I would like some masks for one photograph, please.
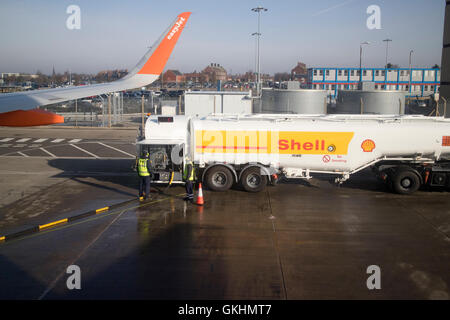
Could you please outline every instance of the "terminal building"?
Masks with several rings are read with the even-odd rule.
[[[307,85],[309,89],[314,89],[327,90],[329,95],[336,97],[339,90],[358,90],[358,82],[373,82],[376,90],[404,91],[407,96],[417,96],[421,97],[430,95],[439,92],[440,80],[440,69],[436,68],[411,68],[411,74],[409,68],[394,68],[390,69],[380,68],[320,68],[308,68],[308,80]]]

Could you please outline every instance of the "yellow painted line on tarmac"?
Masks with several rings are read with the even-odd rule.
[[[161,199],[152,201],[147,203],[141,203],[138,205],[128,208],[126,208],[121,211],[113,211],[109,213],[100,215],[98,216],[94,216],[91,218],[77,222],[73,222],[59,228],[49,229],[42,232],[35,233],[21,238],[15,239],[5,242],[5,245],[13,243],[18,241],[33,238],[45,234],[56,231],[62,230],[68,228],[88,222],[96,220],[115,214],[119,214],[124,212],[153,204],[167,200],[172,199],[173,196]],[[175,195],[175,197],[181,196],[186,194],[185,193]],[[62,220],[67,220],[66,218]]]
[[[39,225],[39,230],[40,230],[54,226],[60,224],[68,222],[68,219],[66,218],[64,219],[63,219],[49,223],[43,225]]]
[[[96,210],[96,214],[98,214],[105,211],[109,210],[109,207],[104,207]]]

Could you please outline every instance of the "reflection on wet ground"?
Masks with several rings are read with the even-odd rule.
[[[446,192],[421,192],[409,197],[391,194],[365,180],[357,180],[338,189],[324,180],[314,180],[309,183],[284,183],[257,194],[233,190],[223,193],[204,191],[205,203],[203,207],[184,202],[181,187],[161,188],[152,194],[154,199],[139,207],[137,201],[123,208],[38,234],[29,238],[0,244],[0,298],[53,299],[256,299],[333,299],[337,298],[388,299],[448,299],[450,280],[448,270],[450,265],[449,246],[450,199]],[[81,290],[67,290],[65,269],[73,263],[81,267]],[[368,290],[366,284],[368,276],[366,270],[369,265],[377,265],[381,268],[382,290]]]

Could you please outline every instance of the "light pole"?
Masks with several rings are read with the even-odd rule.
[[[371,43],[366,41],[360,44],[360,82],[362,82],[362,49],[363,51],[362,46],[364,45],[368,45]]]
[[[386,59],[385,70],[385,74],[384,76],[385,80],[384,82],[385,90],[389,89],[387,87],[388,72],[387,70],[388,58],[388,50],[389,42],[393,41],[392,40],[388,38],[383,40],[385,43],[386,41]]]
[[[145,91],[145,87],[142,87],[141,90],[142,91],[141,98],[141,130],[143,139],[145,139],[145,118],[144,114],[145,98],[143,92],[144,89]]]
[[[388,59],[388,50],[389,42],[392,42],[392,39],[386,38],[388,39],[384,39],[383,42],[386,42],[386,60],[385,69],[387,69]]]
[[[410,93],[412,92],[411,87],[412,71],[412,53],[415,51],[411,50],[410,49],[409,58],[409,88],[408,86],[409,90],[409,94]]]
[[[258,82],[258,49],[257,50],[258,37],[255,37],[256,40],[255,45],[255,62],[254,79],[256,85]],[[252,36],[258,36],[261,34],[257,32],[254,33],[252,33]]]
[[[257,60],[257,71],[258,75],[257,82],[257,95],[259,98],[260,94],[260,83],[261,79],[260,70],[260,35],[261,37],[260,28],[260,21],[261,11],[267,11],[268,9],[259,6],[255,8],[250,9],[253,11],[258,13],[258,30],[256,36],[257,34],[257,53],[258,51]]]

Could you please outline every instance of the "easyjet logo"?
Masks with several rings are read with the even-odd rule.
[[[177,33],[186,19],[182,17],[180,17],[180,19],[176,22],[174,27],[172,29],[167,38],[169,40]]]

